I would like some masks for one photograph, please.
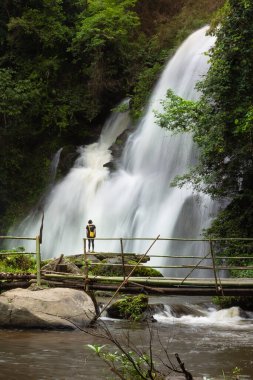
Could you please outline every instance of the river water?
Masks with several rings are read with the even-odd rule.
[[[227,374],[226,380],[232,380],[231,372],[235,367],[239,367],[243,376],[239,379],[253,379],[253,342],[252,338],[253,326],[253,318],[246,319],[239,316],[235,308],[218,312],[210,308],[210,298],[191,297],[190,300],[173,297],[164,297],[162,298],[150,299],[150,303],[160,303],[167,304],[168,310],[155,316],[158,321],[150,325],[154,334],[153,348],[155,361],[159,362],[160,357],[165,357],[165,353],[162,347],[166,347],[172,361],[176,364],[174,354],[178,353],[185,366],[195,377],[213,379],[224,379],[221,373]],[[90,328],[91,335],[81,331],[0,330],[0,379],[13,380],[40,380],[44,379],[65,380],[92,379],[103,380],[114,378],[103,362],[88,348],[86,344],[105,344],[105,341],[92,335],[99,330]],[[148,352],[150,332],[148,326],[143,323],[111,320],[104,318],[102,322],[107,325],[112,333],[123,340],[123,336],[129,333],[134,346]],[[186,304],[196,313],[176,317],[171,317],[169,310],[169,305],[179,305]],[[206,310],[205,315],[196,315],[201,310]]]

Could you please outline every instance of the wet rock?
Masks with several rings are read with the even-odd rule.
[[[160,313],[162,313],[164,310],[165,309],[164,304],[150,304],[149,307],[149,309],[152,314],[152,315]]]
[[[186,315],[190,315],[198,317],[201,316],[205,316],[206,314],[202,311],[198,309],[186,305],[180,304],[174,304],[170,305],[170,308],[172,316],[176,317],[180,317]]]
[[[84,272],[80,269],[73,263],[63,258],[58,258],[54,260],[53,260],[47,264],[42,267],[41,270],[45,272],[53,272],[51,271],[59,272],[70,273],[74,274],[78,274],[82,275],[83,273]]]
[[[102,261],[105,262],[108,264],[122,264],[122,258],[120,256],[116,256],[114,257],[108,258],[105,260]]]
[[[125,319],[142,321],[146,320],[146,318],[152,316],[149,312],[148,303],[148,298],[145,294],[141,294],[137,296],[128,296],[123,298],[116,301],[107,308],[107,313],[110,318],[119,319]]]
[[[87,327],[95,315],[95,308],[91,299],[84,291],[80,290],[63,288],[41,289],[34,291],[27,289],[21,289],[19,288],[5,292],[0,295],[0,326],[7,328],[29,328],[52,329],[72,329]]]
[[[92,262],[95,263],[99,263],[100,261],[96,256],[91,254],[87,254],[87,259]]]

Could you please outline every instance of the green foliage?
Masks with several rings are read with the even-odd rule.
[[[202,108],[200,103],[196,103],[192,101],[186,100],[174,94],[174,93],[170,88],[167,92],[166,100],[161,102],[165,111],[161,113],[154,112],[159,121],[159,125],[163,128],[168,128],[175,133],[180,132],[189,132],[194,128],[199,117],[202,112]]]
[[[143,22],[146,22],[146,27],[150,32],[154,27],[156,32],[148,41],[143,41],[143,47],[142,56],[146,57],[144,65],[134,85],[131,104],[133,117],[136,118],[140,117],[155,82],[164,64],[175,52],[177,48],[192,32],[206,24],[210,23],[210,18],[223,4],[225,0],[216,0],[211,2],[207,0],[199,0],[197,3],[190,0],[178,0],[175,4],[175,0],[161,0],[156,2],[157,6],[154,6],[154,2],[139,2],[138,5],[145,16]]]
[[[235,306],[242,308],[243,310],[252,311],[253,311],[253,302],[252,297],[248,296],[216,296],[214,297],[213,298],[213,302],[221,308],[223,309],[225,308],[229,308]]]
[[[76,35],[75,39],[73,40],[74,46],[78,45],[82,45],[85,53],[95,50],[100,50],[114,45],[115,44],[122,47],[127,45],[129,37],[139,25],[139,19],[135,12],[129,10],[135,5],[137,0],[89,0],[87,10],[80,16],[81,22],[80,28]]]
[[[157,270],[156,269],[139,264],[134,271],[132,275],[138,277],[163,277],[161,273]],[[138,263],[137,262],[133,260],[131,260],[127,262],[129,263],[127,264],[134,266]],[[134,268],[132,267],[128,269],[132,270]]]
[[[98,356],[110,367],[112,371],[118,378],[132,380],[152,379],[161,380],[164,378],[160,377],[158,373],[153,372],[150,373],[151,360],[148,355],[144,354],[139,355],[133,351],[124,352],[118,351],[113,352],[109,351],[109,349],[105,351],[106,345],[101,346],[97,345],[90,345],[90,344],[86,346],[91,349]]]
[[[110,276],[123,276],[123,267],[121,266],[111,266],[109,262],[108,264],[106,259],[101,262],[105,265],[93,265],[91,271],[93,275]],[[162,277],[162,274],[158,271],[156,269],[147,267],[140,264],[135,268],[135,269],[132,275],[132,276],[139,277],[148,277],[146,276],[153,277]],[[125,275],[128,275],[133,269],[137,262],[133,260],[129,260],[125,265]]]
[[[122,267],[115,267],[110,265],[106,263],[106,260],[103,260],[101,263],[105,265],[93,265],[89,270],[89,271],[92,275],[99,276],[107,276],[111,277],[116,276],[123,276],[123,271]]]
[[[197,190],[201,190],[208,193],[214,197],[226,199],[228,205],[213,226],[207,233],[213,236],[253,237],[253,166],[252,143],[253,123],[252,114],[253,92],[253,50],[252,46],[253,30],[253,25],[251,21],[253,16],[253,4],[242,0],[236,1],[231,0],[226,2],[223,12],[219,16],[219,23],[213,27],[212,32],[217,38],[216,43],[209,53],[210,57],[210,68],[205,78],[197,84],[197,89],[202,93],[198,102],[187,101],[176,96],[172,91],[168,91],[168,98],[164,104],[165,114],[157,115],[159,124],[175,132],[188,131],[192,132],[194,141],[199,145],[199,164],[183,176],[176,179],[175,183],[181,186],[190,181]]]
[[[11,120],[13,123],[12,118],[16,117],[25,111],[29,106],[30,108],[34,101],[38,96],[39,92],[38,84],[30,79],[18,80],[15,77],[15,72],[10,69],[0,69],[0,115],[3,119],[3,123],[5,128],[11,127],[12,125]]]
[[[131,109],[131,113],[136,120],[140,117],[141,117],[143,108],[146,103],[147,99],[150,94],[150,89],[151,89],[161,70],[161,64],[157,63],[155,63],[151,68],[149,67],[142,71],[138,78],[137,84],[134,88],[133,93],[133,100]]]
[[[10,44],[16,44],[20,47],[23,46],[23,37],[30,38],[30,43],[28,48],[30,49],[36,47],[32,44],[38,43],[45,49],[49,48],[51,49],[60,44],[66,42],[70,33],[69,28],[64,23],[66,18],[62,10],[62,0],[55,0],[51,1],[41,1],[41,7],[35,8],[26,8],[20,17],[11,17],[8,26],[9,31],[13,33],[10,34]]]
[[[149,340],[148,345],[148,353],[140,348],[140,344],[136,346],[136,341],[132,341],[130,334],[121,334],[119,339],[114,332],[113,334],[105,323],[101,323],[100,327],[102,331],[99,336],[104,338],[116,347],[116,351],[113,351],[112,347],[104,345],[87,345],[87,347],[95,353],[99,358],[103,360],[108,367],[113,375],[122,380],[162,380],[169,379],[173,373],[183,375],[183,377],[190,379],[192,377],[191,373],[187,371],[178,354],[175,354],[177,361],[177,365],[174,364],[170,357],[168,346],[164,347],[159,336],[158,337],[158,341],[154,342],[154,330],[148,325],[148,336]],[[162,355],[155,357],[153,350],[155,344],[160,348],[159,351]]]
[[[20,252],[24,251],[24,247],[19,247],[13,250],[7,250],[12,253],[9,255],[5,254],[2,253],[8,252],[5,250],[1,250],[0,253],[0,272],[13,273],[36,273],[36,260],[35,255],[29,254],[22,254],[20,253],[16,254],[12,254],[16,252]]]
[[[191,175],[191,181],[198,186],[200,176],[204,184],[202,188],[213,195],[222,196],[232,196],[238,193],[242,187],[249,185],[249,178],[252,174],[251,134],[252,132],[251,105],[253,90],[252,74],[253,66],[251,62],[252,50],[250,46],[253,33],[253,28],[250,23],[249,28],[245,31],[244,24],[248,22],[253,12],[252,8],[245,8],[241,0],[235,5],[230,5],[230,11],[222,26],[216,29],[217,42],[211,52],[210,60],[211,66],[205,79],[197,85],[198,89],[202,91],[202,95],[200,101],[196,103],[183,100],[176,96],[169,90],[168,95],[168,100],[164,103],[165,111],[164,115],[158,115],[160,125],[175,131],[189,130],[193,131],[194,137],[200,148],[200,164]]]
[[[148,304],[148,297],[145,295],[141,294],[137,296],[125,296],[124,298],[117,301],[115,303],[113,306],[119,310],[119,314],[123,319],[127,319],[135,321],[141,320],[143,313],[147,308]]]
[[[0,6],[0,210],[1,217],[0,228],[5,231],[34,205],[47,185],[48,169],[53,155],[60,147],[68,145],[73,147],[92,142],[98,135],[105,116],[114,105],[127,95],[131,97],[132,112],[135,117],[139,116],[160,69],[179,41],[195,28],[203,24],[210,18],[210,14],[221,4],[222,0],[201,0],[195,4],[189,0],[182,0],[175,2],[171,0],[159,0],[155,2],[143,2],[139,0],[45,0],[29,1],[4,0]],[[251,121],[252,110],[250,109],[242,129],[248,129]]]
[[[102,0],[90,0],[86,10],[80,14],[75,37],[73,39],[71,48],[69,49],[75,58],[75,62],[79,62],[85,60],[85,64],[82,68],[83,73],[87,76],[89,96],[93,97],[93,102],[99,99],[106,93],[114,92],[122,86],[125,87],[128,80],[126,76],[131,66],[135,68],[138,63],[139,54],[132,54],[136,49],[137,53],[140,48],[139,38],[139,17],[132,9],[137,0]],[[94,113],[99,111],[99,104],[95,103],[89,111],[91,119],[95,117]]]

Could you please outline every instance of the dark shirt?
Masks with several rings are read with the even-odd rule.
[[[96,226],[93,224],[88,224],[86,227],[86,232],[87,238],[95,238],[96,236]]]

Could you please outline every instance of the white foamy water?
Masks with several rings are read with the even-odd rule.
[[[154,315],[154,317],[158,322],[166,324],[179,324],[195,326],[199,325],[208,326],[212,325],[214,326],[229,327],[230,330],[237,330],[244,329],[252,331],[253,323],[253,319],[251,318],[242,316],[240,308],[236,307],[232,307],[227,309],[217,310],[213,308],[206,309],[198,307],[192,307],[192,314],[189,308],[188,314],[184,313],[183,315],[174,315],[173,310],[169,305],[165,305],[163,311]]]
[[[171,180],[177,175],[185,173],[197,160],[196,149],[189,134],[173,135],[157,126],[154,111],[161,110],[161,100],[165,98],[167,90],[171,88],[179,95],[189,99],[196,99],[198,95],[194,87],[196,82],[208,71],[207,57],[203,54],[214,44],[214,37],[206,36],[207,26],[191,35],[181,46],[165,68],[154,90],[146,108],[145,114],[126,144],[117,170],[112,175],[104,165],[112,159],[110,147],[117,137],[130,124],[128,113],[114,114],[108,120],[97,143],[79,148],[79,157],[68,175],[54,187],[46,200],[44,208],[45,215],[43,235],[42,254],[44,258],[56,257],[62,254],[77,254],[83,251],[82,239],[85,235],[85,229],[88,219],[92,219],[97,227],[97,237],[155,237],[159,234],[163,237],[198,237],[202,229],[209,225],[216,207],[205,194],[193,194],[191,187],[179,189],[170,187]],[[192,243],[186,247],[167,242],[157,242],[152,250],[153,253],[167,254],[171,251],[182,255],[186,252],[201,255],[205,248]],[[41,215],[36,218],[28,216],[18,229],[18,234],[25,236],[36,236],[39,231]],[[96,240],[95,251],[120,251],[120,241],[100,241]],[[151,242],[141,240],[124,243],[124,249],[130,251],[144,253]],[[161,258],[152,261],[153,265],[161,263]],[[173,275],[185,275],[181,272],[173,271]]]

